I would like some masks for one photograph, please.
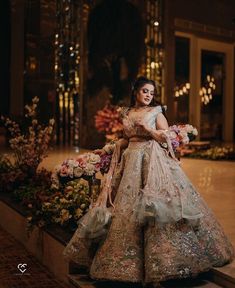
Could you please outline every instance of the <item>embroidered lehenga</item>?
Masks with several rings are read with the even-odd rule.
[[[168,149],[164,149],[158,142],[152,139],[148,139],[145,131],[135,124],[140,119],[152,128],[156,128],[157,115],[162,111],[160,105],[147,112],[136,112],[129,115],[127,111],[123,110],[123,120],[124,132],[129,139],[138,136],[140,141],[130,141],[128,146],[123,153],[119,163],[115,162],[115,150],[111,165],[114,170],[112,174],[104,185],[111,182],[111,196],[114,205],[108,205],[107,196],[103,204],[90,209],[86,215],[79,221],[79,225],[74,235],[64,250],[64,256],[79,264],[89,267],[92,279],[149,283],[163,281],[169,279],[191,277],[208,270],[213,266],[221,266],[231,261],[233,257],[233,248],[216,219],[213,213],[196,190],[181,168],[179,163]]]

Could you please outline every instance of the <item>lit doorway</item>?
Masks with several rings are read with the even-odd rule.
[[[188,116],[177,119],[180,122],[188,118],[188,122],[197,127],[199,134],[199,140],[206,140],[231,142],[235,139],[233,135],[234,105],[234,51],[233,44],[204,39],[191,34],[180,32],[176,32],[175,37],[176,48],[175,65],[186,65],[187,69],[181,70],[175,68],[175,77],[177,88],[174,92],[175,102],[178,101],[177,105],[175,105],[176,115],[180,116],[184,110],[189,110]],[[189,78],[189,83],[190,89],[182,95],[176,94],[178,90],[179,84],[185,86]],[[186,51],[190,53],[180,53],[179,46]],[[179,83],[179,79],[183,76],[184,80]],[[178,57],[182,58],[181,64]],[[182,75],[176,75],[180,71]],[[188,101],[183,100],[184,98]]]
[[[201,140],[208,140],[221,141],[223,140],[224,118],[223,112],[224,94],[224,74],[225,54],[217,52],[205,50],[201,50],[201,88],[199,92],[201,103],[200,126],[200,135]]]

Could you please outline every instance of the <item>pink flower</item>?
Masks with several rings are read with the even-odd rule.
[[[187,144],[194,139],[196,135],[197,129],[192,126],[193,125],[186,124],[183,124],[179,125],[174,125],[169,127],[169,134],[172,145],[174,150],[176,150],[178,146],[181,146]]]
[[[60,176],[64,177],[68,176],[68,170],[67,166],[63,165],[62,164],[60,171]]]
[[[95,170],[96,172],[100,171],[101,164],[100,163],[96,163],[95,166]]]
[[[80,157],[76,159],[77,163],[78,161],[79,167],[84,168],[86,167],[87,162],[85,158],[86,157]]]

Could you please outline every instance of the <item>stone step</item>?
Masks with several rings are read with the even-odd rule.
[[[227,288],[235,288],[235,260],[232,262],[231,263],[219,268],[213,268],[212,271],[211,276],[211,280],[221,286]]]
[[[74,274],[70,274],[69,273],[68,278],[70,282],[70,283],[74,285],[74,287],[83,288],[94,288],[96,287],[95,284],[96,281],[94,281],[87,276],[89,275]]]
[[[192,288],[196,287],[200,288],[217,288],[221,287],[226,288],[235,288],[235,259],[233,262],[222,267],[218,268],[213,268],[210,272],[201,274],[196,278],[192,279],[176,280],[170,280],[163,283],[161,287],[170,288],[178,288],[182,287],[187,288]],[[88,275],[87,269],[81,267],[76,264],[71,262],[69,270],[71,274],[68,275],[69,280],[75,287],[84,288],[142,288],[142,284],[124,283],[120,282],[102,281],[96,281],[91,279]]]
[[[99,281],[95,281],[91,279],[88,275],[74,274],[69,274],[68,276],[70,283],[74,285],[74,287],[79,288],[140,288],[144,287],[140,284],[126,283],[114,282],[106,281],[108,282]],[[194,279],[184,280],[175,280],[168,281],[163,284],[162,285],[163,288],[196,288],[216,288],[229,287],[227,286],[221,286],[212,282],[211,281],[198,278]]]

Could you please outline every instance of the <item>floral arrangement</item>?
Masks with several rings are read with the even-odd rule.
[[[2,164],[0,166],[8,165],[9,171],[18,170],[25,174],[29,176],[35,175],[38,166],[43,159],[46,155],[52,136],[54,124],[54,119],[50,119],[48,125],[44,126],[40,124],[37,119],[37,108],[39,100],[39,97],[33,97],[31,105],[25,105],[25,119],[24,123],[29,123],[24,131],[21,129],[19,124],[12,120],[3,116],[1,118],[10,134],[10,138],[9,143],[12,150],[12,155],[4,155],[1,160]]]
[[[9,155],[5,154],[4,154],[0,156],[0,191],[5,191],[5,192],[14,190],[17,187],[26,179],[27,175],[27,174],[17,167],[15,167]]]
[[[221,147],[217,146],[215,146],[211,148],[204,151],[195,151],[195,149],[191,149],[191,153],[189,153],[185,156],[188,156],[194,158],[198,158],[212,160],[235,160],[235,151],[234,147],[228,146]]]
[[[189,124],[180,125],[174,125],[169,127],[169,135],[171,140],[172,146],[174,151],[176,151],[179,146],[182,146],[187,144],[195,139],[198,134],[198,132],[196,128]]]
[[[108,141],[117,139],[121,134],[123,129],[122,123],[120,117],[120,113],[117,109],[120,107],[109,104],[108,104],[101,110],[97,111],[96,115],[95,116],[95,126],[98,132],[104,132]]]
[[[63,189],[55,191],[51,194],[45,194],[45,192],[38,193],[36,199],[32,199],[25,204],[28,211],[28,215],[27,219],[28,223],[28,231],[32,231],[33,228],[36,224],[40,227],[44,227],[52,224],[56,224],[68,229],[70,231],[74,231],[77,227],[77,222],[87,211],[90,205],[89,187],[86,181],[77,180],[68,182]]]
[[[57,189],[60,187],[60,183],[66,182],[73,179],[83,178],[87,179],[95,176],[96,173],[101,172],[102,174],[107,173],[109,168],[112,156],[113,146],[115,144],[108,144],[101,150],[95,150],[94,152],[90,152],[82,154],[75,158],[66,159],[63,163],[55,167],[54,171],[52,175],[52,187]]]
[[[31,178],[26,181],[19,186],[14,188],[13,190],[12,197],[15,201],[19,202],[24,206],[31,202],[36,200],[37,198],[38,200],[38,195],[49,195],[53,193],[50,189],[51,183],[51,172],[47,170],[44,168],[38,170],[36,174]]]

